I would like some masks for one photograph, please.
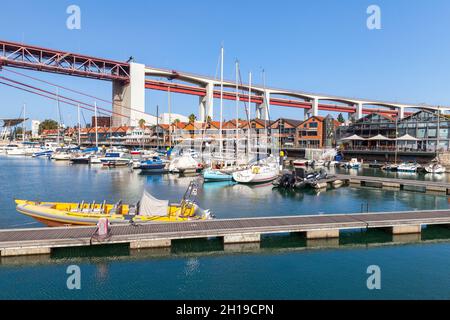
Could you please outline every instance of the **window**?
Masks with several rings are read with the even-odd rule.
[[[435,129],[429,129],[428,132],[428,138],[436,138],[437,136],[437,130]]]
[[[311,128],[317,128],[318,127],[318,123],[316,122],[311,122],[309,126]]]

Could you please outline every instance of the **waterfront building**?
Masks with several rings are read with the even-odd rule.
[[[301,124],[304,121],[298,120],[282,118],[279,118],[271,124],[270,129],[273,130],[278,130],[278,133],[276,135],[279,140],[281,145],[285,147],[296,147],[298,144],[298,129]]]
[[[32,120],[31,123],[31,134],[33,139],[35,139],[39,138],[39,127],[41,122],[38,120]]]
[[[326,117],[314,116],[304,120],[299,120],[280,118],[271,124],[270,129],[279,131],[276,135],[279,139],[281,146],[287,148],[317,149],[325,147],[330,147],[335,144],[335,131],[341,124],[330,116]]]
[[[338,138],[343,144],[346,149],[375,150],[392,150],[429,152],[444,151],[449,151],[450,137],[449,129],[450,127],[450,116],[441,113],[438,118],[438,112],[422,110],[401,119],[375,113],[363,117],[352,124],[338,131]],[[345,141],[345,137],[356,135],[364,139],[355,145],[349,141]],[[373,140],[377,136],[382,136],[386,138],[382,140]]]
[[[91,122],[92,126],[93,127],[97,126],[98,127],[110,127],[111,125],[111,117],[103,116],[96,116],[98,117],[92,116]],[[96,124],[96,120],[97,118],[97,122]]]

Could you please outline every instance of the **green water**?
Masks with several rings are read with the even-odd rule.
[[[83,249],[58,249],[49,256],[2,258],[0,264],[0,299],[266,299],[393,299],[450,298],[450,229],[442,227],[429,227],[419,236],[393,237],[385,232],[376,230],[345,233],[337,240],[308,242],[297,235],[285,235],[264,237],[261,245],[225,246],[217,239],[189,241],[176,241],[171,249],[131,251],[125,246]],[[136,202],[144,188],[160,198],[179,199],[192,178],[180,178],[176,176],[143,176],[126,169],[107,169],[51,162],[43,159],[33,159],[0,157],[0,228],[36,227],[41,225],[15,211],[13,198],[62,201],[101,200]],[[224,183],[205,184],[198,197],[201,205],[212,210],[218,218],[361,212],[361,206],[369,204],[370,211],[390,211],[449,208],[447,197],[409,192],[384,191],[379,189],[357,188],[340,188],[317,194],[313,192],[289,192],[273,190],[270,185],[254,187]],[[368,290],[366,283],[368,276],[366,272],[368,265],[378,265],[381,270],[381,290]],[[66,285],[68,265],[78,265],[81,271],[81,290],[69,290]]]

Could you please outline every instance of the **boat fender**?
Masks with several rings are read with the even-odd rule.
[[[260,172],[260,168],[258,167],[253,167],[252,172],[254,174],[258,174]]]
[[[106,218],[101,218],[98,220],[97,227],[97,235],[100,237],[107,237],[109,233],[110,225],[109,220]]]

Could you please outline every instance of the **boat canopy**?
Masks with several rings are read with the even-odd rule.
[[[167,215],[168,212],[169,202],[168,200],[161,200],[157,199],[150,194],[149,192],[145,191],[144,192],[140,201],[139,214],[143,216],[163,216]]]
[[[94,147],[92,148],[88,148],[83,150],[82,153],[98,152],[98,147]]]

